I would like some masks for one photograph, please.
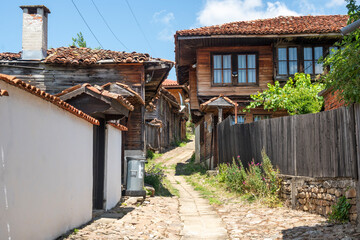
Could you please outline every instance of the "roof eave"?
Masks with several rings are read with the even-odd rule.
[[[246,34],[222,35],[206,35],[208,36],[202,35],[192,35],[184,36],[178,35],[177,38],[179,40],[201,39],[218,38],[274,38],[295,37],[340,37],[342,36],[340,32],[336,32],[338,33],[314,33],[294,34],[267,34],[269,35]]]

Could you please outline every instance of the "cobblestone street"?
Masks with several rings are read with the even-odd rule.
[[[93,222],[69,235],[64,239],[262,239],[266,240],[291,239],[323,239],[330,240],[341,239],[345,240],[354,239],[360,239],[360,230],[356,231],[355,226],[350,224],[336,225],[327,223],[325,218],[321,216],[287,208],[270,208],[255,204],[243,203],[236,199],[232,199],[220,205],[209,205],[207,200],[200,198],[198,193],[187,183],[182,176],[176,176],[173,171],[168,171],[167,176],[175,188],[179,189],[180,197],[148,197],[143,203],[140,198],[130,198],[121,205],[97,217]],[[168,166],[188,160],[193,152],[194,145],[192,141],[184,147],[172,149],[157,160]]]

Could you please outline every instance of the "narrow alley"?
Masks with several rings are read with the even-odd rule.
[[[75,229],[71,234],[61,239],[196,239],[290,239],[359,239],[360,235],[352,224],[336,225],[327,223],[324,217],[283,207],[275,208],[269,208],[255,203],[251,204],[242,202],[238,199],[228,199],[219,205],[210,205],[208,200],[201,198],[199,193],[185,180],[184,176],[178,175],[175,170],[170,167],[176,164],[185,164],[190,158],[194,150],[194,142],[190,141],[185,147],[178,147],[164,154],[156,160],[168,167],[167,176],[173,186],[179,190],[180,197],[175,196],[169,197],[158,196],[148,197],[142,203],[142,198],[130,198],[120,205],[107,212],[98,214],[92,222],[80,229]]]

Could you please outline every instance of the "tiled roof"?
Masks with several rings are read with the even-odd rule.
[[[178,86],[180,85],[176,82],[178,81],[167,79],[161,84],[164,86]]]
[[[62,47],[54,49],[49,49],[47,53],[48,55],[44,62],[49,63],[76,64],[74,65],[83,64],[88,65],[97,63],[102,60],[111,60],[116,63],[140,63],[151,60],[149,54],[138,53],[134,52],[130,53],[99,49],[79,48],[73,46],[69,47]]]
[[[21,53],[15,53],[3,52],[5,53],[0,53],[0,60],[16,60],[21,58]]]
[[[105,97],[111,98],[117,101],[123,106],[130,111],[132,111],[134,110],[134,106],[127,100],[122,96],[118,94],[110,92],[106,90],[99,86],[95,85],[96,86],[91,86],[91,84],[87,83],[82,84],[84,85],[77,85],[70,88],[64,90],[60,93],[55,96],[59,97],[62,96],[78,89],[83,87],[97,94],[101,95]]]
[[[233,22],[220,25],[210,26],[187,30],[181,30],[176,32],[176,35],[181,36],[190,36],[194,35],[199,36],[222,35],[271,35],[294,34],[310,34],[333,33],[340,33],[340,29],[347,25],[348,15],[325,15],[313,16],[307,15],[309,16],[282,16],[274,18],[245,21]]]
[[[3,74],[0,74],[0,80],[26,91],[47,101],[52,103],[60,108],[61,108],[95,125],[99,125],[99,121],[92,117],[79,110],[67,103],[58,98],[58,97],[45,92],[36,87],[26,83],[16,78],[16,77]]]
[[[67,47],[54,48],[47,50],[47,56],[44,61],[46,63],[56,64],[87,65],[99,63],[104,63],[108,62],[113,63],[142,63],[148,61],[158,61],[170,63],[174,64],[174,62],[169,60],[157,58],[152,58],[146,53],[139,53],[133,52],[131,53],[115,51],[100,49],[80,48],[73,46]],[[21,59],[21,53],[7,53],[0,53],[0,60],[17,60]]]
[[[156,118],[151,121],[147,123],[151,125],[153,126],[156,126],[162,128],[163,125],[162,121]]]
[[[176,97],[171,93],[169,91],[162,87],[160,90],[160,95],[163,95],[166,99],[168,101],[176,108],[179,108],[180,110],[180,106],[178,102],[177,101]]]
[[[128,131],[128,128],[120,124],[111,122],[108,122],[106,123],[116,128],[121,131]]]
[[[205,102],[200,105],[200,109],[201,111],[205,110],[206,107],[211,103],[220,98],[222,98],[229,103],[235,106],[239,106],[238,105],[237,103],[233,101],[229,98],[220,94],[219,96],[211,98],[211,99]]]
[[[0,96],[9,96],[8,92],[6,90],[0,89]]]
[[[133,94],[135,96],[130,96],[128,97],[124,96],[127,100],[133,104],[136,103],[140,103],[141,105],[145,105],[145,102],[141,96],[135,91],[132,88],[125,84],[124,83],[116,82],[115,84]],[[114,83],[108,83],[100,87],[105,88]]]

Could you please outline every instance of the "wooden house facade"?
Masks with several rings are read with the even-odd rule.
[[[206,163],[210,169],[217,166],[218,158],[216,148],[217,122],[231,115],[234,123],[247,123],[264,119],[287,115],[285,111],[268,111],[261,108],[252,109],[249,113],[242,110],[251,102],[250,96],[266,89],[268,83],[273,84],[276,80],[283,84],[297,72],[303,72],[309,74],[315,79],[317,75],[322,74],[324,69],[318,60],[337,49],[332,45],[341,38],[340,29],[346,25],[348,17],[344,15],[331,15],[327,16],[314,16],[280,17],[269,19],[237,22],[188,30],[176,31],[175,38],[176,70],[179,84],[188,84],[192,120],[196,126],[196,160]],[[233,104],[223,98],[228,98]],[[211,107],[207,107],[210,103]]]
[[[159,93],[153,100],[146,109],[145,117],[146,125],[146,131],[147,147],[149,150],[162,152],[177,142],[181,140],[181,136],[183,125],[186,120],[185,116],[181,111],[181,106],[174,95],[172,94],[163,87],[162,86]]]

